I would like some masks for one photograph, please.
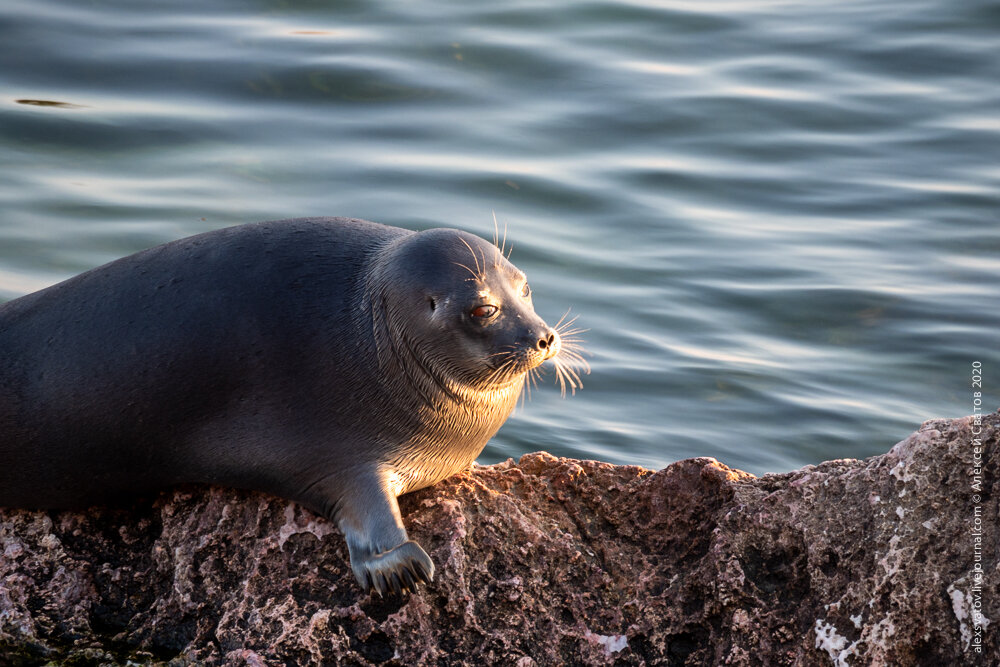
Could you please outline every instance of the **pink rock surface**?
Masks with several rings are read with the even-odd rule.
[[[839,460],[759,479],[707,458],[680,461],[660,471],[532,454],[494,466],[476,468],[400,500],[409,533],[425,547],[439,568],[434,583],[403,600],[362,596],[351,574],[342,537],[334,526],[292,503],[260,494],[218,488],[186,487],[125,508],[96,508],[84,513],[0,510],[0,665],[33,665],[51,660],[98,664],[304,665],[308,664],[475,665],[917,665],[1000,664],[999,414],[975,422],[970,418],[930,421],[886,454],[866,460]],[[982,441],[981,485],[974,489],[974,440]]]

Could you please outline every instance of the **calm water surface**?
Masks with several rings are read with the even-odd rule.
[[[515,263],[530,275],[538,311],[552,322],[571,307],[586,335],[593,370],[583,391],[563,401],[551,382],[511,419],[479,460],[488,463],[534,450],[659,468],[678,458],[707,455],[755,473],[786,470],[825,459],[879,454],[925,419],[971,413],[970,363],[984,362],[988,411],[1000,403],[1000,5],[973,1],[742,2],[734,1],[379,2],[35,0],[0,5],[0,300],[10,299],[139,249],[199,232],[249,221],[307,215],[349,215],[412,228],[454,225],[492,238],[492,210],[508,229]]]

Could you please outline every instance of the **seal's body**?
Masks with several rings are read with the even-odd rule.
[[[560,351],[559,336],[534,313],[524,276],[493,245],[465,232],[444,229],[414,232],[353,219],[321,218],[258,223],[215,231],[146,250],[0,306],[0,507],[77,508],[188,481],[262,490],[298,501],[337,522],[347,539],[353,571],[363,587],[380,591],[411,589],[434,574],[427,554],[406,536],[395,496],[436,482],[468,466],[510,414],[528,371]]]

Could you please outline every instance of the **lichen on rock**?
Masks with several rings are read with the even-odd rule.
[[[400,500],[408,530],[428,551],[439,569],[432,584],[402,599],[364,596],[353,580],[342,538],[334,526],[295,504],[261,494],[213,487],[184,487],[123,508],[93,508],[83,513],[0,510],[0,665],[33,665],[42,663],[260,665],[289,664],[424,665],[474,664],[553,665],[737,665],[1000,664],[1000,537],[997,530],[1000,414],[929,422],[882,457],[831,461],[788,473],[754,477],[707,458],[679,461],[660,471],[530,453],[517,461],[473,469]],[[978,485],[972,473],[973,447],[978,438],[983,456]]]

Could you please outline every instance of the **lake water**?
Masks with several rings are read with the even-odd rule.
[[[752,472],[783,471],[826,459],[880,454],[927,418],[971,414],[970,364],[984,363],[986,410],[997,408],[1000,380],[1000,5],[984,1],[602,1],[386,2],[34,0],[0,4],[0,301],[10,299],[134,251],[194,233],[250,221],[308,215],[346,215],[412,228],[455,226],[492,238],[494,212],[514,246],[512,259],[532,280],[537,310],[552,323],[570,307],[584,328],[593,371],[577,395],[561,399],[552,377],[506,425],[480,458],[484,464],[535,450],[658,468],[680,458],[707,455]]]

